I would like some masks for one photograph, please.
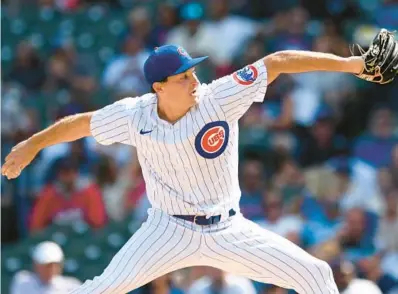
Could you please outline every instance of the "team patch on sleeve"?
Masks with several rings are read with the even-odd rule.
[[[207,124],[203,127],[197,135],[195,141],[195,147],[197,152],[203,157],[207,159],[213,159],[221,155],[225,150],[227,146],[229,138],[229,127],[226,121],[215,121]]]
[[[258,72],[257,68],[253,65],[249,65],[237,71],[232,74],[233,79],[238,83],[242,85],[249,85],[255,82],[258,76]]]

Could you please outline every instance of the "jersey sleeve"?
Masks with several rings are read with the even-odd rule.
[[[91,133],[97,142],[103,145],[109,145],[115,143],[121,143],[131,145],[135,145],[135,136],[132,130],[132,123],[137,113],[137,98],[125,98],[94,112],[91,119],[90,125]]]
[[[263,102],[267,87],[267,70],[262,59],[237,71],[230,75],[226,76],[214,81],[209,85],[212,98],[221,108],[225,115],[228,121],[235,121],[239,120],[251,105],[254,102]]]

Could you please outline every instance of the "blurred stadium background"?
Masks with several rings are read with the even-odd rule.
[[[196,1],[172,0],[8,0],[1,3],[1,58],[2,62],[1,115],[2,162],[12,146],[62,117],[70,114],[96,109],[123,97],[144,94],[149,88],[143,79],[142,65],[150,49],[166,43],[178,43],[193,55],[208,54],[211,60],[198,68],[199,76],[204,83],[229,73],[272,52],[285,49],[314,50],[349,56],[348,44],[357,43],[365,47],[379,28],[398,29],[398,0],[218,0]],[[264,104],[254,104],[240,122],[242,213],[261,225],[288,238],[310,252],[333,265],[342,260],[352,262],[357,276],[375,282],[383,293],[398,293],[398,82],[383,86],[366,83],[349,74],[327,73],[311,73],[298,75],[282,76],[269,87]],[[31,253],[34,246],[44,240],[53,240],[61,246],[65,255],[64,274],[75,277],[82,281],[100,274],[112,257],[143,221],[148,207],[145,196],[145,188],[133,148],[117,145],[104,148],[89,139],[47,148],[17,180],[11,181],[1,178],[1,293],[9,293],[9,286],[15,274],[24,269],[31,270]],[[158,280],[132,293],[209,293],[203,285],[214,282],[218,274],[208,269],[197,268],[180,271]],[[235,290],[214,293],[249,293],[247,281],[239,279],[232,280],[226,275],[221,278]],[[283,290],[251,282],[257,293],[288,293]]]

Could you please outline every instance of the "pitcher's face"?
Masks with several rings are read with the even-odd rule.
[[[175,104],[182,105],[193,106],[197,101],[197,90],[200,83],[198,77],[196,76],[195,69],[191,68],[183,73],[168,77],[166,81],[162,83],[162,91],[169,97],[174,100]]]

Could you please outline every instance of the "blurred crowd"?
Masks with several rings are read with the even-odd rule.
[[[38,30],[51,31],[51,37],[45,40],[32,36],[21,37],[12,49],[3,32],[2,53],[1,126],[2,160],[14,145],[64,116],[96,109],[124,97],[141,95],[150,90],[144,79],[142,69],[145,59],[154,47],[170,43],[182,45],[192,56],[209,55],[209,61],[198,67],[199,78],[205,83],[230,73],[275,51],[288,49],[327,52],[349,57],[349,44],[357,43],[365,48],[379,28],[398,29],[398,0],[284,0],[272,1],[252,0],[166,1],[132,0],[20,0],[2,2],[2,23],[15,34],[24,29],[22,16],[30,6],[36,15]],[[340,290],[345,293],[360,293],[364,286],[362,293],[398,293],[398,82],[382,86],[364,82],[349,74],[326,72],[283,75],[270,85],[263,103],[253,105],[240,121],[240,152],[241,208],[244,215],[270,231],[280,234],[331,265]],[[138,223],[144,221],[149,204],[145,196],[145,186],[134,148],[122,145],[100,146],[91,137],[71,143],[55,145],[43,151],[16,181],[1,178],[2,244],[13,244],[30,237],[54,223],[63,224],[83,220],[94,230],[100,230],[109,222],[122,222],[130,216]],[[262,285],[212,269],[199,267],[186,272],[174,273],[158,279],[136,293],[281,293],[289,293],[282,289]],[[91,44],[95,35],[89,31],[75,39],[65,19],[84,13],[95,19],[123,15],[98,32],[100,40],[113,34],[113,41],[97,51]],[[41,24],[41,18],[51,17],[65,21],[56,30]],[[50,44],[45,51],[42,43]]]

